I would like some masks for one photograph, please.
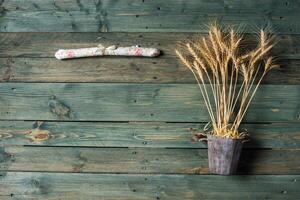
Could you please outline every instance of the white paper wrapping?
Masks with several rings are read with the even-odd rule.
[[[74,49],[62,49],[58,50],[55,54],[55,57],[60,60],[64,59],[68,59],[84,57],[105,56],[131,56],[150,57],[155,57],[159,55],[160,54],[160,50],[155,48],[145,48],[137,46],[125,47],[116,47],[115,45],[107,47],[105,47],[101,45],[97,46],[99,47],[86,48]]]

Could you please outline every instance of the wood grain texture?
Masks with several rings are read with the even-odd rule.
[[[156,121],[179,122],[205,122],[209,121],[208,115],[197,85],[193,84],[122,84],[100,83],[71,84],[61,83],[32,83],[28,84],[20,83],[2,83],[0,86],[0,119],[7,120],[34,120],[101,121]],[[299,121],[299,108],[300,86],[288,85],[283,85],[279,87],[274,85],[265,85],[261,86],[254,99],[245,118],[244,122],[252,122]]]
[[[175,55],[174,50],[178,42],[184,40],[188,37],[192,37],[196,34],[168,33],[45,33],[41,34],[35,33],[0,33],[0,81],[21,82],[124,82],[147,83],[195,83],[194,78],[188,69],[181,64]],[[137,44],[148,47],[158,47],[163,51],[163,55],[157,58],[113,58],[109,57],[103,58],[88,58],[64,61],[60,61],[54,58],[54,52],[60,48],[75,48],[96,46],[98,43],[125,45],[135,45]],[[279,57],[280,69],[273,70],[264,80],[264,84],[300,84],[299,73],[300,55],[299,51],[300,41],[300,37],[291,35],[279,35],[280,41],[273,53]]]
[[[33,33],[24,32],[20,33],[0,33],[0,58],[15,57],[42,58],[54,58],[54,53],[60,48],[75,48],[92,47],[101,43],[105,46],[114,44],[119,46],[138,45],[149,47],[154,46],[161,49],[165,55],[172,58],[176,58],[174,50],[178,42],[198,36],[204,36],[204,34],[192,33],[191,32],[185,33],[145,33],[141,32],[135,33],[55,33]],[[274,54],[285,59],[300,59],[300,53],[299,49],[300,43],[300,35],[289,35],[278,35],[277,39],[279,43],[274,47]],[[246,34],[244,37],[254,42],[255,38],[255,35]],[[104,59],[99,59],[103,61]]]
[[[283,1],[273,0],[252,1],[248,0],[235,1],[203,0],[93,0],[0,0],[0,82],[18,82],[0,84],[0,200],[20,199],[67,200],[81,199],[130,200],[200,200],[226,199],[230,200],[251,199],[297,199],[300,195],[299,173],[300,129],[300,76],[300,31],[299,14],[300,4],[298,0]],[[193,77],[174,55],[177,42],[196,36],[195,32],[206,33],[207,29],[204,24],[218,19],[225,24],[242,24],[248,34],[269,24],[278,34],[279,43],[273,51],[282,67],[268,75],[256,97],[241,128],[250,132],[251,138],[243,150],[237,176],[228,177],[209,175],[206,144],[192,140],[192,135],[201,131],[208,120],[207,112]],[[115,44],[119,46],[137,45],[160,48],[164,54],[157,58],[91,58],[63,61],[56,60],[53,53],[60,48],[94,47],[100,43],[107,45]]]
[[[109,84],[102,83],[98,84],[89,83],[85,84],[45,83],[33,84],[11,83],[2,83],[0,89],[0,100],[1,106],[0,119],[15,120],[66,120],[70,121],[74,120],[87,121],[162,121],[185,122],[204,122],[209,120],[206,109],[199,91],[197,85],[191,84]],[[279,86],[265,85],[260,88],[244,121],[250,122],[293,121],[299,121],[299,86]]]
[[[183,0],[149,1],[117,0],[112,1],[108,0],[101,1],[77,0],[51,1],[53,0],[31,0],[25,1],[11,0],[7,0],[1,3],[1,16],[0,31],[5,32],[108,32],[122,31],[131,32],[184,32],[188,31],[201,32],[207,31],[204,25],[217,19],[221,20],[225,24],[239,24],[248,25],[246,31],[251,32],[257,27],[262,27],[270,24],[274,29],[281,33],[300,33],[299,23],[296,19],[300,16],[298,11],[300,6],[298,0],[291,0],[287,2],[274,0],[254,1],[219,1],[191,0],[187,1]]]
[[[134,148],[130,149],[126,148],[91,148],[47,147],[5,147],[0,149],[1,171],[32,171],[41,172],[45,171],[50,172],[82,172],[105,173],[132,173],[136,174],[140,173],[170,174],[209,174],[207,153],[207,149],[186,149]],[[244,149],[239,163],[238,174],[299,174],[300,170],[299,168],[300,162],[299,156],[300,150],[248,150]]]
[[[173,148],[207,148],[206,144],[201,142],[195,142],[192,138],[194,134],[202,131],[206,123],[165,123],[159,122],[155,123],[151,122],[120,123],[78,122],[44,122],[37,130],[38,122],[8,121],[0,121],[0,146],[22,145],[53,146],[75,146],[98,147],[138,147]],[[300,148],[300,127],[299,123],[273,123],[271,124],[242,124],[241,129],[249,131],[250,137],[250,141],[244,144],[246,148]],[[50,135],[43,140],[39,140],[35,137],[46,132]],[[34,136],[32,132],[38,133]]]
[[[193,84],[122,84],[100,83],[71,84],[61,83],[39,83],[35,84],[13,83],[2,83],[0,87],[0,119],[11,120],[31,120],[96,121],[158,121],[181,122],[205,122],[209,121],[208,115],[197,85]],[[276,85],[262,85],[259,90],[249,109],[244,121],[249,122],[299,121],[299,108],[300,86],[288,85],[274,86]]]
[[[90,58],[62,61],[57,60],[54,58],[0,58],[0,81],[3,82],[109,82],[142,83],[195,83],[195,80],[191,72],[178,61],[177,58],[172,58],[166,55],[156,58]],[[281,60],[281,67],[270,72],[264,79],[262,84],[272,84],[276,85],[285,84],[300,84],[300,78],[298,74],[300,73],[300,60]]]
[[[77,199],[100,199],[113,200],[117,199],[124,200],[149,200],[158,199],[175,200],[224,199],[236,200],[245,199],[266,199],[264,198],[279,200],[285,199],[294,200],[300,195],[299,188],[299,175],[288,175],[278,176],[274,175],[256,176],[232,176],[228,177],[222,176],[200,175],[144,175],[100,174],[72,174],[50,173],[35,173],[10,172],[1,174],[0,183],[0,196],[4,199],[43,199],[47,200],[62,199],[70,200]]]

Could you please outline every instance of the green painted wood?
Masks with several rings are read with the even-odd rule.
[[[25,199],[43,199],[47,200],[62,199],[100,199],[113,200],[117,199],[126,200],[149,200],[158,199],[175,200],[224,199],[236,200],[245,199],[276,199],[280,200],[285,199],[294,200],[300,195],[299,188],[299,175],[288,175],[278,176],[274,175],[244,176],[227,176],[196,175],[192,176],[176,175],[134,175],[120,174],[116,175],[106,174],[72,174],[50,173],[32,173],[10,172],[8,173],[3,173],[0,182],[0,196],[4,199],[16,199],[20,198]]]
[[[0,150],[1,171],[30,171],[41,172],[45,171],[50,172],[86,172],[109,173],[135,173],[175,174],[209,174],[207,154],[207,149],[183,149],[135,148],[131,149],[123,148],[84,148],[52,147],[5,147]],[[300,164],[299,156],[300,150],[249,150],[243,149],[238,171],[239,174],[300,174],[299,166]]]
[[[100,83],[71,84],[61,83],[32,83],[28,84],[20,83],[2,83],[0,86],[0,119],[5,120],[35,120],[102,121],[157,121],[180,122],[206,122],[209,120],[208,115],[197,85],[193,84],[122,84]],[[274,85],[264,85],[260,87],[245,119],[246,122],[299,121],[299,108],[300,86],[288,85],[283,85],[279,87]]]
[[[193,75],[183,66],[176,59],[164,56],[157,59],[155,58],[144,59],[140,58],[96,58],[80,59],[65,61],[60,61],[54,58],[0,58],[0,81],[3,82],[9,81],[10,82],[101,82],[154,83],[194,83]],[[275,77],[277,84],[282,81],[289,84],[293,81],[298,82],[298,77],[293,78],[289,81],[275,75]],[[283,74],[280,70],[278,73]],[[275,82],[270,79],[268,81]],[[298,66],[290,67],[293,68]]]
[[[296,199],[299,194],[299,153],[300,90],[299,85],[300,43],[299,4],[297,0],[286,1],[266,0],[261,1],[175,0],[158,1],[108,0],[101,1],[75,0],[54,1],[50,0],[6,0],[0,2],[0,32],[44,32],[40,33],[0,33],[0,82],[22,82],[20,83],[0,83],[0,121],[0,143],[0,199],[114,199],[157,199],[286,199]],[[205,123],[187,123],[192,122],[206,122],[208,117],[197,87],[185,83],[195,83],[193,77],[173,54],[176,42],[195,35],[190,32],[207,32],[203,24],[218,18],[226,24],[237,24],[248,25],[245,32],[253,32],[254,28],[270,24],[280,35],[280,41],[273,53],[281,59],[282,68],[269,75],[259,93],[246,119],[250,123],[242,125],[251,135],[251,141],[245,144],[245,148],[274,148],[270,149],[244,149],[240,166],[239,173],[254,175],[227,177],[195,174],[208,174],[207,155],[206,144],[191,141],[192,134],[201,131]],[[57,61],[53,56],[57,48],[74,48],[94,46],[98,43],[124,45],[156,46],[165,53],[159,58],[142,59],[138,58],[100,58],[65,61]],[[50,84],[41,82],[81,82],[85,84],[66,83]],[[94,84],[86,82],[127,82],[123,84],[100,83]],[[43,123],[23,120],[55,120]],[[48,32],[95,32],[91,33],[44,33]],[[158,83],[184,83],[179,85]],[[160,121],[177,122],[182,123],[164,123]],[[149,148],[136,148],[132,147],[153,147]],[[141,121],[132,123],[127,121]]]
[[[139,147],[182,148],[206,148],[206,144],[201,142],[195,142],[192,138],[194,134],[202,131],[206,123],[163,123],[159,122],[155,123],[148,122],[124,123],[74,122],[45,122],[37,129],[37,122],[9,121],[0,121],[0,146],[20,145],[57,146],[75,146],[98,147]],[[273,123],[271,124],[243,124],[241,128],[245,129],[249,132],[251,140],[245,144],[245,148],[300,148],[300,127],[299,123]],[[31,133],[34,130],[38,130],[36,136],[47,132],[49,136],[44,138],[45,140],[40,141],[35,139]]]
[[[254,26],[257,27],[268,25],[272,25],[274,29],[281,33],[300,33],[300,26],[297,19],[300,16],[298,11],[300,7],[298,0],[282,1],[273,0],[255,1],[222,1],[188,0],[144,1],[122,0],[115,1],[107,0],[102,1],[74,0],[55,1],[49,0],[31,0],[27,1],[7,0],[1,3],[1,12],[0,31],[5,32],[108,32],[120,31],[133,32],[184,32],[189,31],[202,32],[206,31],[205,24],[220,18],[224,24],[241,24],[250,26],[245,30],[249,32],[255,30]]]
[[[21,82],[124,82],[147,83],[195,83],[194,78],[187,68],[182,65],[175,55],[174,50],[178,42],[194,35],[195,34],[169,33],[100,33],[45,33],[41,34],[35,33],[0,33],[0,81]],[[100,42],[106,45],[118,43],[120,45],[128,45],[139,44],[143,46],[153,46],[158,47],[163,51],[163,55],[157,58],[111,58],[113,57],[80,59],[64,61],[60,61],[54,58],[55,51],[60,48],[75,48],[96,46]],[[263,83],[268,84],[300,84],[299,73],[300,55],[298,50],[300,45],[300,36],[280,35],[280,41],[273,53],[281,58],[279,63],[282,65],[280,69],[275,70],[266,77]]]
[[[177,46],[178,42],[198,36],[198,33],[144,33],[142,32],[136,33],[63,33],[53,33],[0,33],[0,58],[15,57],[44,58],[54,58],[54,53],[61,48],[75,48],[92,47],[101,43],[106,46],[114,44],[119,46],[138,45],[149,47],[156,47],[161,49],[167,58],[175,58],[176,56],[174,50]],[[300,35],[292,35],[278,35],[277,39],[279,43],[274,47],[274,54],[282,59],[300,59],[300,54],[299,50],[300,42]],[[253,40],[254,35],[246,35],[247,38]],[[95,60],[100,60],[103,62],[108,59],[101,59],[99,58]],[[156,58],[157,62],[160,59]]]
[[[196,82],[191,72],[176,59],[170,57],[170,56],[165,55],[159,58],[140,59],[132,58],[104,58],[93,58],[64,61],[60,61],[53,58],[0,58],[0,81],[3,82],[84,82],[115,82],[138,83],[194,83]],[[272,71],[264,80],[262,84],[300,84],[300,79],[298,74],[300,73],[300,60],[282,60],[282,64],[281,68]]]

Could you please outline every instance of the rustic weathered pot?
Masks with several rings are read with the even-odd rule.
[[[211,173],[222,175],[231,175],[236,173],[237,168],[240,156],[242,149],[243,140],[239,139],[222,138],[207,134],[208,151],[209,167]]]

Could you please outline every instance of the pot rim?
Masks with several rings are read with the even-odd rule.
[[[246,139],[241,138],[228,138],[212,135],[214,134],[207,134],[207,139],[212,138],[214,138],[222,140],[227,140],[242,141]]]

